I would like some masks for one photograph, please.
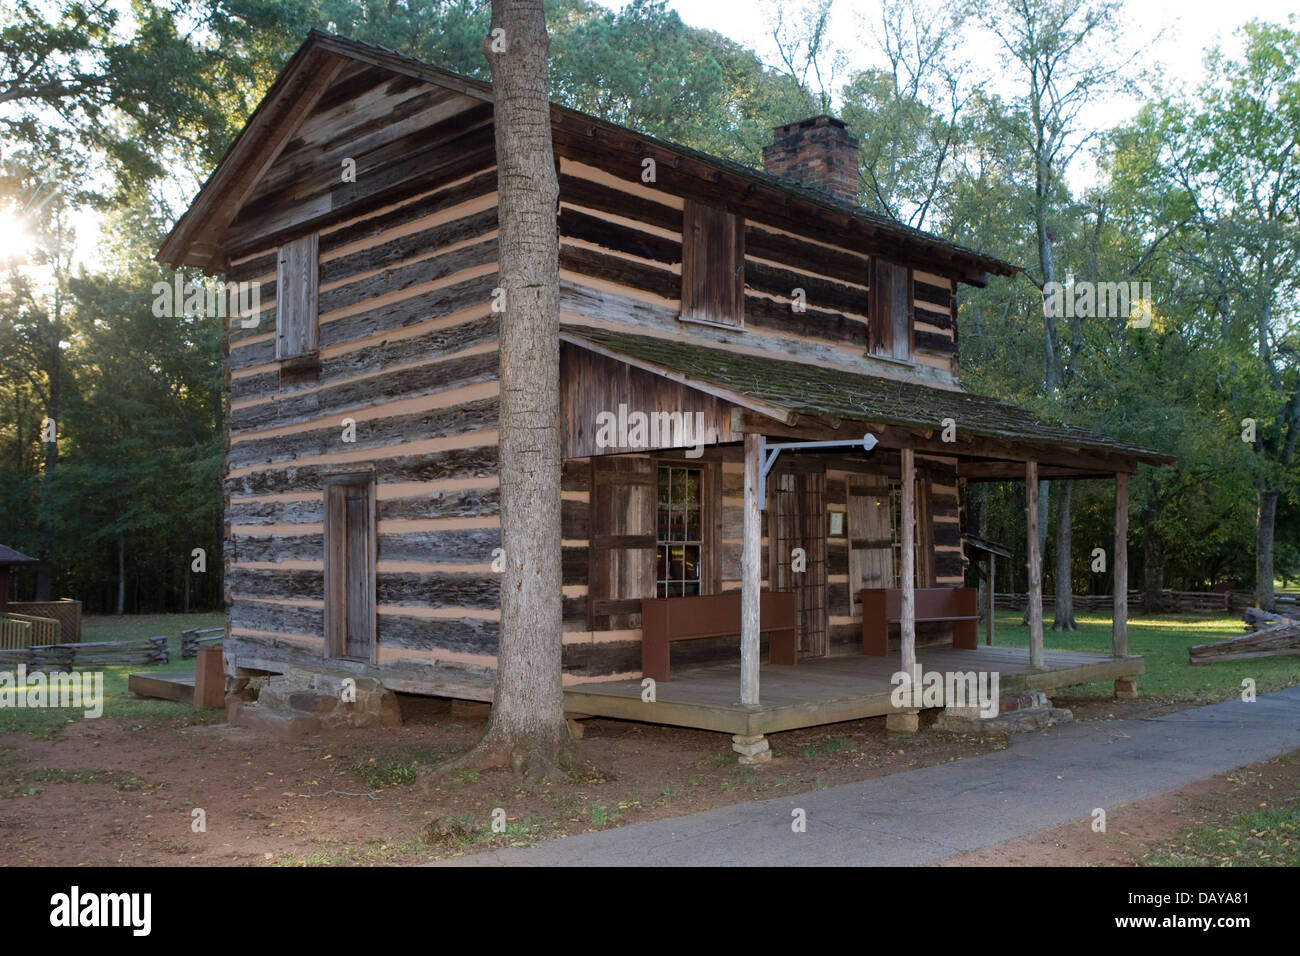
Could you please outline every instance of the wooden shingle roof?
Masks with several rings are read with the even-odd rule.
[[[189,264],[214,272],[223,269],[221,238],[259,177],[269,168],[306,116],[306,111],[346,60],[358,61],[427,82],[485,102],[492,102],[492,87],[488,83],[441,69],[376,45],[313,30],[287,64],[154,258],[175,268]],[[601,136],[633,145],[639,162],[642,151],[653,146],[675,157],[674,163],[688,160],[717,184],[725,177],[747,185],[746,195],[760,187],[763,192],[751,200],[759,206],[791,206],[810,221],[841,222],[864,243],[886,243],[898,257],[946,262],[961,281],[983,287],[991,275],[1014,276],[1019,269],[1007,262],[803,186],[791,180],[626,128],[553,102],[551,119],[556,129],[580,130],[585,137]]]
[[[939,433],[944,419],[954,419],[958,435],[1097,453],[1155,465],[1172,463],[1175,459],[1156,451],[1066,425],[1045,422],[1033,412],[990,397],[805,363],[702,347],[683,341],[588,327],[565,326],[560,337],[564,340],[711,393],[791,426],[804,417],[888,426]],[[961,440],[951,446],[952,454],[963,454]]]

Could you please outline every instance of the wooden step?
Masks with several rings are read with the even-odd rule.
[[[128,678],[128,689],[138,696],[176,701],[189,704],[193,703],[195,688],[195,676],[193,671],[177,671],[173,672],[154,672],[131,674]]]

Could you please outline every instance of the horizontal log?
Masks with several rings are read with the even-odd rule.
[[[229,414],[230,433],[235,436],[251,434],[264,429],[299,424],[326,416],[340,416],[395,401],[431,395],[498,379],[500,371],[498,353],[492,352],[397,369],[306,392],[285,394],[273,400],[235,408]]]
[[[940,334],[914,330],[914,345],[916,350],[945,355],[955,355],[957,351],[957,345],[950,337]]]
[[[499,528],[478,528],[392,534],[380,533],[378,543],[378,560],[400,562],[404,561],[444,563],[491,563],[494,558],[493,551],[501,547],[501,533]]]
[[[952,316],[947,313],[942,313],[917,307],[914,312],[916,322],[928,324],[943,330],[950,330],[954,328],[954,322]]]
[[[319,247],[322,254],[422,219],[435,213],[495,192],[497,187],[497,175],[495,169],[480,173],[469,180],[402,204],[398,207],[378,215],[363,217],[350,224],[322,234]]]
[[[668,264],[679,264],[682,260],[682,249],[680,241],[635,229],[575,210],[567,208],[561,210],[558,225],[560,237],[578,239],[621,253]]]
[[[773,330],[801,338],[860,345],[865,351],[868,339],[868,329],[865,323],[838,313],[809,308],[801,312],[793,310],[790,303],[748,294],[744,298],[745,322],[746,326]]]
[[[439,660],[427,657],[387,658],[378,664],[342,659],[329,661],[331,669],[357,677],[367,677],[379,680],[391,689],[402,692],[490,701],[495,669],[472,663]],[[322,653],[319,646],[304,646],[296,642],[265,635],[251,636],[238,635],[227,638],[223,649],[229,666],[279,671],[294,667],[313,669],[321,667]]]
[[[916,300],[926,302],[944,309],[950,310],[953,303],[953,298],[949,289],[919,280],[913,280],[913,295]]]
[[[561,245],[558,264],[562,269],[654,294],[666,299],[679,299],[681,294],[681,276],[670,271],[625,259],[615,255],[605,254],[588,249]]]
[[[228,467],[234,469],[319,456],[399,445],[404,442],[445,437],[495,428],[499,417],[499,402],[495,396],[456,406],[388,417],[367,419],[356,423],[355,441],[344,442],[341,423],[334,422],[294,434],[252,439],[231,444],[227,457]]]
[[[319,294],[319,310],[322,315],[355,305],[366,300],[389,295],[419,285],[444,279],[463,270],[497,262],[497,239],[489,238],[481,242],[428,258],[394,267]]]
[[[791,271],[747,258],[745,265],[745,284],[756,291],[787,299],[793,299],[795,289],[803,289],[806,304],[812,307],[838,313],[850,313],[866,319],[868,312],[868,301],[869,293],[867,289]]]
[[[380,613],[378,617],[378,637],[380,646],[417,650],[444,650],[460,653],[495,655],[498,647],[500,626],[498,622],[471,618],[457,619],[427,619]]]
[[[389,269],[434,250],[488,234],[496,230],[498,225],[497,208],[493,207],[373,246],[321,263],[319,270],[319,281],[323,284],[337,281],[377,269]]]
[[[490,124],[491,106],[485,103],[443,121],[400,137],[352,158],[356,161],[356,181],[342,182],[337,166],[319,169],[286,186],[256,198],[240,209],[225,240],[232,259],[278,242],[291,235],[350,219],[419,191],[430,189],[491,166],[495,160],[494,135]]]
[[[423,482],[487,477],[498,474],[498,449],[494,444],[418,455],[397,455],[385,458],[377,458],[365,463],[365,467],[373,471],[377,482]],[[224,485],[227,496],[242,497],[323,490],[325,478],[340,472],[340,465],[289,465],[269,468],[226,480]]]
[[[787,234],[770,232],[747,223],[745,231],[745,252],[747,256],[755,256],[827,277],[865,285],[869,280],[869,260],[844,251],[807,242]]]
[[[559,178],[560,200],[626,218],[639,221],[680,234],[683,228],[683,215],[682,210],[618,189],[594,182],[576,175],[561,174]]]
[[[336,380],[371,374],[392,366],[405,364],[424,358],[442,357],[477,346],[496,342],[499,332],[499,320],[495,315],[488,315],[450,327],[432,330],[423,334],[369,345],[322,359],[318,374],[309,387],[327,385]],[[240,402],[281,392],[290,393],[292,388],[281,389],[280,372],[276,369],[233,379],[229,391],[231,402]]]

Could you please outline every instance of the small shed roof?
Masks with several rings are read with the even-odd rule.
[[[976,535],[967,533],[962,535],[963,540],[969,548],[994,555],[1010,558],[1011,554],[1010,550],[1004,546],[982,538]]]
[[[18,551],[0,544],[0,567],[38,564],[39,560],[25,555]]]

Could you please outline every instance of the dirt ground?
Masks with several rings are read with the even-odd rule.
[[[9,865],[326,865],[411,863],[685,814],[738,802],[813,790],[986,753],[1006,746],[1005,738],[925,732],[913,737],[888,736],[881,718],[770,736],[775,759],[759,768],[738,766],[727,735],[597,719],[588,720],[577,752],[594,769],[570,786],[528,788],[504,772],[456,773],[426,796],[416,781],[417,772],[471,746],[482,733],[486,716],[452,711],[450,702],[402,696],[404,724],[401,728],[341,731],[296,742],[277,741],[225,723],[221,713],[198,717],[179,708],[175,719],[138,721],[108,717],[71,724],[55,738],[0,735],[0,841]],[[1235,799],[1232,782],[1215,779],[1166,797],[1113,811],[1108,834],[1100,839],[1081,822],[964,857],[965,862],[1004,865],[1134,863],[1144,845],[1178,828],[1191,799]],[[1080,720],[1148,716],[1174,707],[1142,701],[1075,704]]]
[[[1237,814],[1260,807],[1294,807],[1300,799],[1300,750],[1275,760],[1259,763],[1107,811],[1106,833],[1094,832],[1089,817],[949,859],[940,865],[951,866],[1137,866],[1153,862],[1148,858],[1178,844],[1180,835],[1190,828],[1227,826]]]
[[[404,724],[401,728],[341,731],[296,742],[277,741],[225,724],[220,712],[196,725],[191,717],[142,723],[108,717],[71,724],[52,740],[11,734],[0,737],[0,841],[10,865],[304,865],[409,863],[684,814],[747,800],[812,790],[979,754],[1006,746],[1000,737],[925,733],[909,739],[886,735],[883,718],[770,736],[775,759],[759,768],[738,766],[726,735],[596,719],[585,721],[578,754],[597,769],[570,787],[526,790],[505,772],[459,773],[425,796],[415,772],[475,743],[484,728],[486,717],[452,715],[449,702],[402,697]],[[504,832],[492,832],[493,810],[504,809]]]

